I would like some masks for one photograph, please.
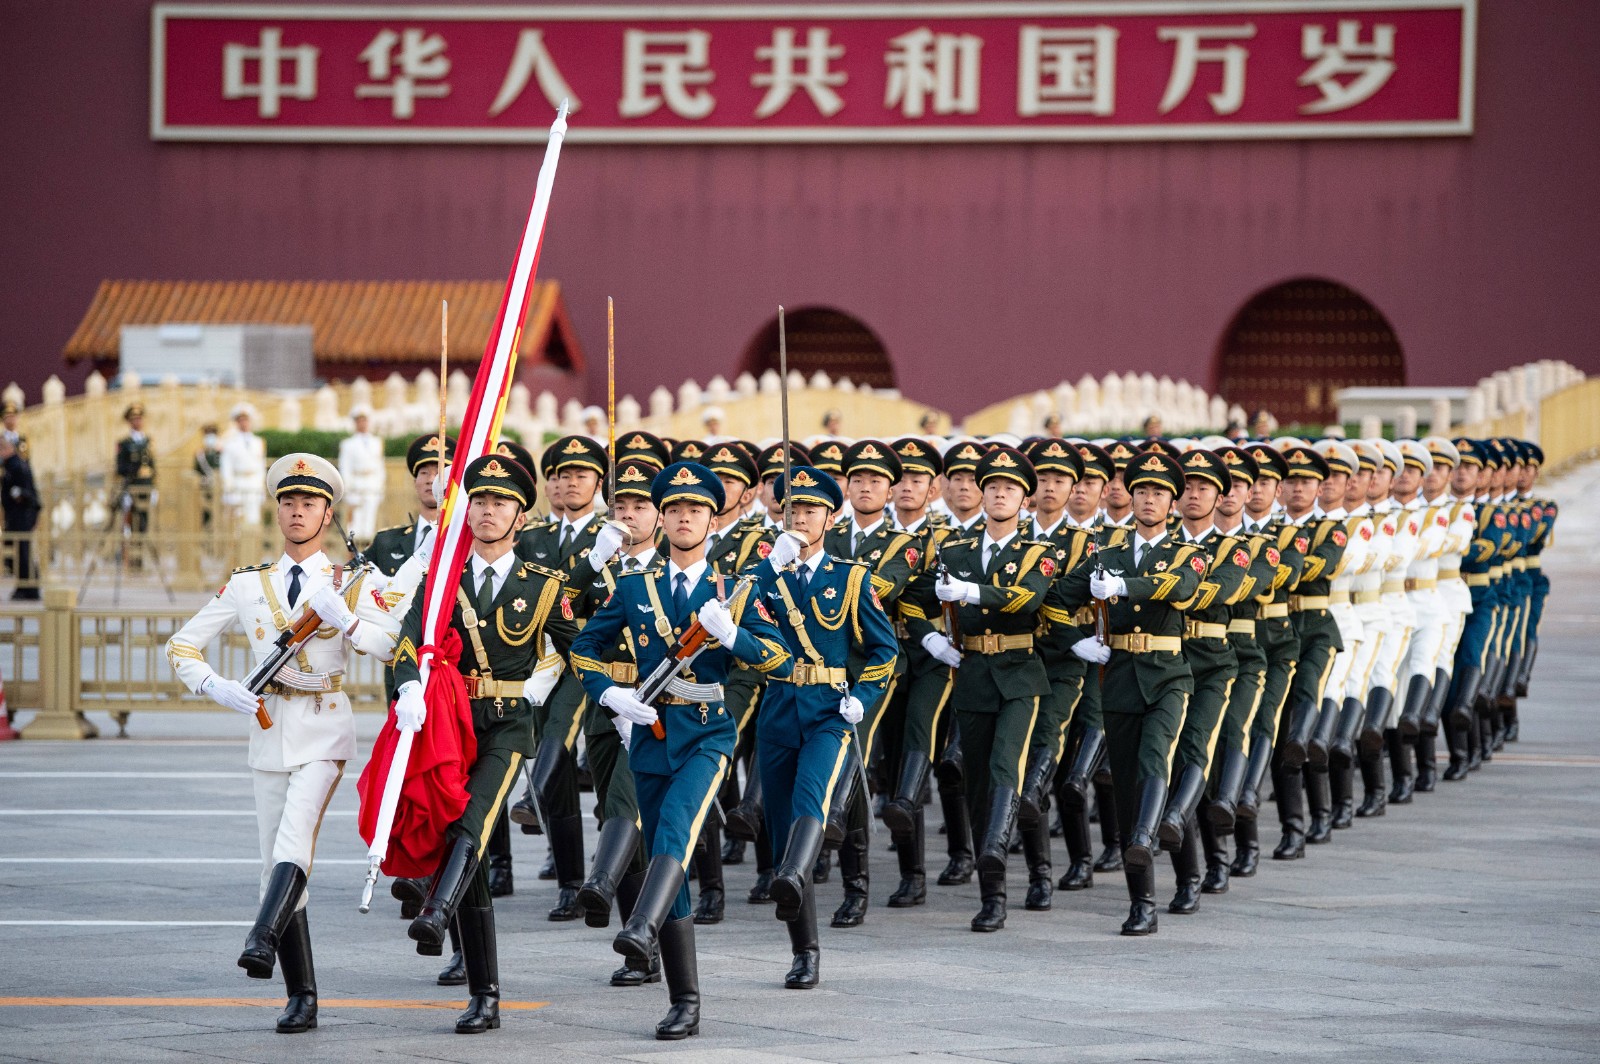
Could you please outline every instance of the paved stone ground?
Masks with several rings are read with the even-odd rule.
[[[1299,863],[1272,863],[1189,918],[1162,915],[1157,937],[1128,941],[1115,933],[1127,907],[1120,877],[1103,877],[1093,891],[1059,895],[1052,913],[1013,911],[1004,933],[972,935],[977,888],[933,888],[928,906],[908,912],[883,909],[894,866],[883,833],[874,838],[874,907],[863,929],[824,932],[824,987],[806,994],[781,989],[788,944],[770,909],[742,903],[753,866],[731,868],[728,922],[698,932],[705,1014],[701,1038],[658,1044],[649,1035],[666,1006],[665,989],[617,990],[604,983],[615,962],[607,933],[543,919],[554,890],[534,878],[544,843],[517,834],[518,893],[497,907],[506,1000],[541,1007],[506,1013],[502,1031],[467,1040],[450,1033],[461,992],[432,985],[439,962],[414,955],[392,902],[357,915],[364,851],[354,833],[354,783],[339,791],[323,833],[311,912],[323,1006],[320,1031],[292,1040],[271,1032],[279,988],[246,979],[233,963],[254,908],[256,873],[249,782],[235,718],[227,714],[152,714],[134,719],[135,740],[70,744],[21,742],[0,749],[0,1061],[643,1060],[666,1054],[743,1064],[789,1061],[1232,1061],[1280,1056],[1333,1061],[1574,1061],[1600,1058],[1600,790],[1600,741],[1595,724],[1600,576],[1600,467],[1587,467],[1549,489],[1564,501],[1558,548],[1545,556],[1554,585],[1532,697],[1523,706],[1523,739],[1475,776],[1343,833]],[[213,1004],[11,1004],[20,998],[208,998]],[[819,908],[830,911],[841,891],[836,880],[822,888]]]

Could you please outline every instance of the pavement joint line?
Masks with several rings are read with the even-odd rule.
[[[0,997],[0,1007],[184,1007],[254,1007],[283,1009],[283,998],[217,997],[213,998],[114,997]],[[318,1008],[418,1010],[460,1011],[467,1007],[468,1002],[388,999],[319,998]],[[547,1007],[548,1002],[502,1002],[498,1005],[501,1011],[531,1011]]]

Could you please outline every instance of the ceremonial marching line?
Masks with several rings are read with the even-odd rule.
[[[698,1034],[701,1005],[694,928],[724,918],[724,866],[755,854],[751,903],[771,902],[792,946],[784,987],[810,989],[822,979],[815,884],[837,867],[845,895],[830,925],[849,929],[868,916],[872,822],[886,826],[899,870],[888,908],[915,908],[928,896],[926,805],[940,802],[946,858],[937,885],[980,884],[974,932],[1005,928],[1009,855],[1019,846],[1027,874],[1026,910],[1049,910],[1054,891],[1092,888],[1096,873],[1123,872],[1131,904],[1123,935],[1156,932],[1159,854],[1169,853],[1175,887],[1166,911],[1184,915],[1258,869],[1263,806],[1276,803],[1281,861],[1436,787],[1438,742],[1449,752],[1444,780],[1463,780],[1517,734],[1549,582],[1539,568],[1557,508],[1532,494],[1544,456],[1519,439],[1261,441],[928,437],[791,444],[673,441],[630,430],[611,449],[587,435],[563,436],[536,459],[514,442],[469,463],[460,477],[471,541],[449,632],[423,646],[424,580],[440,518],[437,478],[456,441],[423,435],[406,455],[419,506],[415,520],[377,533],[363,555],[337,566],[319,546],[345,487],[333,463],[312,454],[285,455],[267,473],[285,549],[274,563],[242,569],[167,644],[169,661],[188,688],[247,716],[262,859],[260,909],[238,963],[258,979],[282,970],[289,1001],[276,1029],[296,1033],[318,1024],[306,888],[323,813],[357,747],[343,670],[352,650],[390,662],[383,748],[402,730],[415,738],[388,871],[419,954],[452,956],[438,982],[469,988],[461,1034],[500,1026],[494,898],[511,892],[510,823],[548,838],[558,899],[549,917],[607,927],[617,911],[615,987],[665,981],[671,1002],[657,1038]],[[243,682],[216,674],[203,654],[230,627],[243,630],[264,667]],[[585,862],[579,735],[601,825],[592,862]],[[421,683],[428,657],[459,664],[454,700]],[[1068,856],[1058,881],[1051,852],[1057,826]],[[530,519],[541,480],[550,518]]]

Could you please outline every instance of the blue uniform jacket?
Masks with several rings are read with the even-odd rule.
[[[859,648],[860,674],[849,676],[850,692],[868,710],[884,695],[892,679],[899,648],[892,625],[872,591],[867,564],[824,556],[811,580],[808,593],[802,600],[799,577],[793,572],[776,573],[767,561],[753,567],[766,610],[775,618],[784,643],[795,656],[795,662],[843,669],[849,664],[852,645]],[[839,713],[842,692],[830,685],[777,682],[768,685],[758,718],[758,741],[799,749],[820,729],[844,734],[849,728]],[[784,598],[785,589],[800,617],[791,616]],[[807,647],[807,640],[822,660],[817,662]],[[797,623],[804,628],[804,639],[797,630]]]
[[[641,679],[649,674],[662,662],[675,639],[690,626],[699,607],[715,597],[714,579],[708,568],[690,592],[687,616],[674,617],[668,567],[621,576],[612,595],[591,618],[572,646],[571,663],[590,698],[598,705],[603,694],[615,684],[603,659],[621,637],[631,646]],[[680,769],[696,752],[707,749],[731,758],[737,741],[737,725],[720,701],[699,705],[667,704],[657,706],[667,738],[657,740],[649,727],[633,727],[629,754],[631,767],[637,772],[667,775]],[[735,658],[773,677],[788,676],[793,662],[774,623],[757,608],[749,608],[754,596],[747,590],[729,604],[740,630],[732,649],[711,639],[682,677],[694,683],[725,683]],[[664,614],[658,626],[657,603]]]

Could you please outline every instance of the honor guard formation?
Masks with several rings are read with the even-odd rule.
[[[454,440],[435,432],[412,441],[405,460],[417,494],[415,519],[372,533],[382,448],[361,423],[336,458],[288,454],[266,469],[245,408],[230,450],[210,455],[225,506],[262,491],[275,501],[282,556],[240,571],[166,644],[169,661],[187,687],[247,716],[261,854],[260,908],[237,962],[252,979],[282,974],[289,1001],[276,1029],[296,1033],[318,1025],[307,889],[323,814],[358,746],[344,674],[351,653],[383,660],[390,712],[361,789],[376,804],[386,759],[403,736],[412,757],[384,867],[419,955],[447,957],[437,982],[468,987],[460,1034],[500,1027],[495,900],[514,894],[510,828],[548,840],[549,920],[607,929],[616,958],[595,967],[616,988],[664,983],[670,1003],[656,1038],[697,1035],[702,1006],[695,931],[722,921],[731,899],[769,906],[788,936],[793,961],[772,985],[807,990],[823,982],[821,921],[845,930],[872,918],[911,921],[931,890],[977,881],[973,932],[1000,933],[1009,921],[1012,854],[1020,852],[1028,914],[1121,872],[1131,904],[1122,935],[1156,934],[1159,911],[1189,917],[1259,871],[1263,842],[1285,863],[1476,771],[1518,735],[1547,589],[1540,553],[1552,540],[1557,507],[1533,494],[1544,455],[1520,439],[1108,439],[908,436],[893,440],[669,440],[625,430],[611,449],[588,434],[558,438],[538,457],[511,441],[466,464],[459,481],[468,542],[446,630],[425,636],[430,571]],[[117,462],[137,521],[152,468],[137,406]],[[241,681],[208,666],[207,647],[233,628],[245,633],[259,666]],[[366,550],[337,565],[320,546],[337,505],[349,505]],[[843,904],[819,916],[815,887],[838,872]],[[427,683],[428,660],[454,662],[452,698]],[[872,863],[892,848],[895,874],[872,886]],[[594,853],[585,855],[586,813],[600,821]],[[0,461],[25,453],[22,441],[3,439]]]

